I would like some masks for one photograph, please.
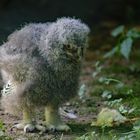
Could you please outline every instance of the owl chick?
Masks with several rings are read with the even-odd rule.
[[[31,24],[27,25],[21,29],[16,31],[8,37],[8,41],[0,47],[0,64],[1,72],[5,85],[2,91],[2,96],[1,103],[6,112],[14,114],[20,114],[21,111],[23,115],[23,120],[21,123],[14,126],[18,129],[24,129],[24,131],[31,131],[37,127],[37,123],[33,121],[34,116],[33,115],[36,108],[43,107],[45,114],[45,125],[46,129],[55,129],[59,131],[66,131],[70,129],[60,118],[58,111],[60,105],[76,95],[78,88],[78,84],[81,66],[82,59],[84,55],[87,44],[89,29],[86,25],[79,20],[70,18],[59,18],[56,22],[41,24]]]

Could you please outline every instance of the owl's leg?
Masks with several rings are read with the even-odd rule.
[[[63,131],[67,131],[71,130],[70,127],[63,122],[62,122],[58,111],[58,107],[51,105],[50,105],[46,107],[45,110],[45,124],[48,130],[52,130]]]
[[[23,111],[23,121],[20,123],[13,126],[13,128],[22,129],[25,131],[23,132],[33,132],[35,129],[35,125],[32,120],[33,114],[32,110],[31,112],[30,109],[26,108],[24,108]]]

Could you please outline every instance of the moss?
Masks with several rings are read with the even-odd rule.
[[[78,134],[79,135],[84,134],[86,132],[92,131],[92,128],[90,123],[84,123],[86,124],[82,123],[69,123],[69,125],[72,130],[72,134],[76,133],[76,136]]]
[[[121,73],[122,74],[123,73],[127,74],[125,73],[128,73],[128,67],[126,66],[121,65],[117,64],[112,64],[111,67],[109,67],[103,70],[104,73],[109,74],[111,73],[109,72],[112,72],[116,74]]]
[[[130,98],[126,98],[124,102],[124,103],[128,103],[127,104],[129,103],[129,106],[132,106],[130,107],[135,108],[134,112],[133,112],[128,116],[131,117],[138,117],[140,113],[140,109],[139,111],[140,105],[140,97],[139,99],[136,95],[136,97]]]

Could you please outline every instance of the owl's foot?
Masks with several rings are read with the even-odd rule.
[[[14,128],[20,130],[24,130],[25,133],[32,132],[35,130],[35,125],[31,123],[26,124],[24,123],[20,123],[15,125],[11,128],[14,129]]]
[[[46,130],[51,131],[61,131],[66,132],[71,131],[71,129],[68,125],[64,124],[55,125],[47,124],[46,125]]]
[[[20,130],[24,130],[25,133],[28,133],[38,131],[45,132],[46,130],[46,128],[44,126],[36,124],[37,125],[30,123],[26,124],[24,123],[20,123],[15,125],[11,128],[14,129],[14,128]]]
[[[45,109],[45,121],[44,125],[45,125],[47,130],[50,131],[62,131],[67,132],[71,130],[69,126],[62,122],[61,119],[58,109],[58,108],[57,106],[49,105],[51,106],[47,106]]]

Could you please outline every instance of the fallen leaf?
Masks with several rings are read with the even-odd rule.
[[[90,125],[95,126],[105,126],[112,127],[116,125],[117,126],[121,124],[121,123],[125,123],[127,120],[127,118],[123,116],[116,110],[115,109],[103,108],[100,113],[99,113],[97,117],[97,121],[96,122],[92,122],[92,124]]]

